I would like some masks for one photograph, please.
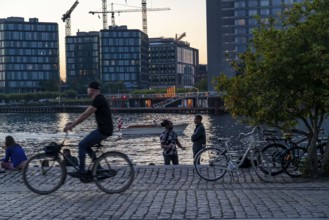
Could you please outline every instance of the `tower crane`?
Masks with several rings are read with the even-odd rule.
[[[175,40],[178,42],[179,41],[186,36],[186,32],[182,33],[180,36],[176,36],[178,35],[176,33]]]
[[[147,11],[150,11],[147,9],[147,5],[146,0],[141,0],[142,10],[142,22],[143,32],[147,34],[148,30],[147,25]]]
[[[102,5],[103,19],[103,29],[107,29],[108,24],[107,23],[107,13],[105,13],[107,10],[107,0],[102,0]]]
[[[76,7],[79,3],[78,0],[76,0],[69,10],[64,14],[63,14],[62,18],[63,22],[66,22],[65,29],[66,36],[70,36],[71,34],[71,14]]]
[[[146,0],[142,0],[142,23],[143,31],[146,35],[148,33],[147,24],[147,13]]]
[[[117,13],[134,12],[142,12],[144,15],[144,12],[149,11],[163,11],[170,10],[170,8],[149,8],[135,9],[117,10],[113,10],[113,2],[110,11],[104,11],[104,10],[100,12],[96,11],[90,11],[89,13],[93,15],[96,14],[100,14],[100,13],[104,14],[111,13],[111,25],[114,26],[115,26],[115,18],[114,14]],[[147,22],[146,15],[144,16],[143,14],[143,32],[147,34]],[[103,17],[104,19],[104,16]]]

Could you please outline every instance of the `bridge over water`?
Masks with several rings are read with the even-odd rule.
[[[220,96],[216,93],[202,92],[191,92],[189,93],[178,93],[174,95],[162,94],[146,94],[142,95],[124,94],[115,94],[105,95],[110,104],[113,112],[124,113],[184,113],[189,114],[202,113],[215,114],[223,110],[223,103]],[[35,113],[40,112],[77,112],[75,113],[83,112],[89,103],[73,105],[75,104],[69,104],[51,102],[38,105],[2,105],[0,108],[0,113],[25,112]]]
[[[172,107],[185,108],[218,108],[223,107],[223,103],[221,97],[221,95],[216,92],[189,92],[187,93],[165,94],[114,94],[106,95],[112,107],[141,107],[164,108]]]

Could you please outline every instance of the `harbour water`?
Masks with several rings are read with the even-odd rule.
[[[5,136],[12,135],[25,149],[29,157],[41,150],[47,143],[53,142],[61,142],[66,135],[62,130],[66,123],[76,118],[79,115],[75,113],[8,113],[0,115],[0,140],[3,146]],[[105,142],[112,147],[110,149],[121,151],[129,155],[133,162],[140,165],[155,164],[163,164],[163,159],[158,136],[152,136],[145,135],[141,136],[114,136]],[[164,119],[170,119],[175,124],[186,122],[190,124],[185,130],[183,135],[178,136],[182,144],[187,149],[183,151],[179,149],[179,154],[180,164],[193,164],[192,151],[192,143],[190,139],[195,127],[194,122],[194,115],[180,114],[122,114],[114,113],[113,117],[115,128],[119,117],[123,122],[123,126],[138,124],[152,124],[154,120],[159,123]],[[226,114],[220,115],[203,115],[203,122],[206,128],[208,143],[214,143],[218,137],[225,137],[236,136],[242,131],[249,131],[251,128],[236,121]],[[93,118],[91,117],[76,127],[73,131],[69,133],[68,138],[65,143],[73,144],[77,144],[79,140],[96,126]],[[76,148],[71,148],[73,154],[76,154]],[[4,156],[4,151],[0,149],[0,156]]]
[[[0,142],[2,147],[3,145],[5,136],[12,135],[25,149],[29,157],[35,154],[43,148],[42,147],[51,142],[61,142],[65,136],[63,129],[66,123],[76,118],[79,115],[75,113],[6,113],[0,115]],[[135,164],[141,165],[154,164],[163,164],[163,158],[160,146],[159,136],[141,135],[143,136],[124,136],[120,137],[115,135],[109,139],[104,143],[111,146],[111,150],[118,150],[128,154]],[[119,119],[123,120],[123,126],[139,124],[153,124],[154,120],[159,123],[164,119],[170,119],[174,124],[185,123],[189,123],[183,134],[179,136],[180,141],[186,150],[178,150],[180,164],[193,164],[192,151],[192,143],[190,139],[195,127],[194,122],[194,115],[186,114],[157,114],[141,113],[131,114],[113,113],[113,119],[115,128]],[[230,114],[210,115],[203,115],[203,122],[205,126],[207,134],[207,144],[215,143],[219,137],[238,137],[240,132],[247,132],[251,131],[251,127],[231,118]],[[88,120],[79,125],[71,132],[69,132],[68,138],[65,143],[72,144],[76,144],[90,131],[97,126],[91,116]],[[245,151],[239,146],[235,146],[230,149],[241,154]],[[71,150],[76,155],[77,149],[72,147]],[[4,156],[4,151],[0,148],[0,156]]]

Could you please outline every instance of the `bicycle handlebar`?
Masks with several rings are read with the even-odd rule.
[[[256,129],[260,129],[261,128],[257,125],[258,126],[255,126],[251,132],[247,133],[240,133],[239,136],[240,139],[247,136],[251,135],[255,133]]]

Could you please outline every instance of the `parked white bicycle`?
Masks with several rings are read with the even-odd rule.
[[[251,132],[247,133],[240,133],[239,138],[242,143],[247,144],[248,147],[243,156],[241,160],[237,162],[232,159],[232,153],[229,152],[229,143],[233,137],[229,138],[219,138],[220,144],[217,146],[207,146],[203,149],[195,156],[194,163],[195,168],[199,176],[204,179],[209,181],[213,181],[217,180],[221,178],[225,175],[227,171],[231,174],[235,173],[239,175],[238,169],[244,162],[249,155],[250,161],[251,159],[251,164],[257,176],[262,180],[268,182],[272,176],[271,173],[272,168],[271,161],[261,150],[263,142],[256,141],[255,137],[256,131],[262,129],[258,126],[255,126]]]

